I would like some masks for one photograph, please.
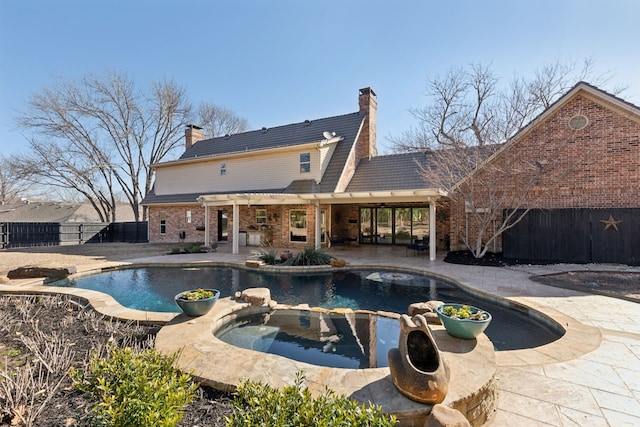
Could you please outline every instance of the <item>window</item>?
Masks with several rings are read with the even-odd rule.
[[[256,209],[256,223],[259,225],[266,224],[267,222],[267,213],[266,209]]]
[[[589,122],[587,117],[583,115],[576,115],[572,117],[571,117],[568,122],[569,127],[574,130],[580,130],[584,128],[588,125]]]
[[[310,153],[306,152],[308,153],[301,153],[300,156],[300,173],[306,173],[310,172]]]
[[[222,162],[221,164],[220,162],[220,175],[224,176],[225,174],[226,176],[226,162]]]
[[[290,232],[290,241],[295,242],[307,242],[306,221],[306,210],[290,210],[290,222],[289,226]]]
[[[166,213],[162,212],[160,214],[160,234],[166,234]]]
[[[186,220],[187,224],[190,224],[192,221],[192,215],[190,210],[187,210],[186,213]]]

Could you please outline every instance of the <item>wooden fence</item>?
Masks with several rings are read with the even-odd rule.
[[[503,256],[511,258],[533,261],[548,261],[570,263],[617,263],[631,265],[640,265],[640,208],[620,208],[618,209],[576,209],[532,210],[517,224],[503,234]]]
[[[9,223],[0,223],[0,248],[12,248],[36,246],[69,245],[77,245],[86,243],[119,242],[139,243],[148,241],[148,229],[147,222],[86,223],[43,223],[11,222]]]

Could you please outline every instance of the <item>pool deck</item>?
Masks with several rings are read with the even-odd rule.
[[[498,392],[498,409],[487,425],[494,426],[526,425],[531,426],[640,426],[640,304],[624,300],[574,291],[543,285],[529,280],[530,275],[547,274],[565,271],[595,270],[640,271],[640,267],[595,264],[583,265],[564,264],[540,266],[486,267],[455,265],[421,256],[406,255],[404,248],[362,246],[358,247],[339,247],[330,251],[334,256],[345,259],[351,266],[402,267],[429,272],[449,277],[480,292],[503,297],[538,309],[567,328],[569,339],[563,339],[560,344],[533,349],[496,353],[496,380]],[[126,263],[196,263],[219,262],[233,264],[242,264],[251,257],[251,248],[241,246],[241,254],[232,256],[229,245],[221,245],[216,253],[164,256],[130,260]],[[91,305],[99,311],[116,317],[168,321],[175,315],[130,310],[120,306],[112,298],[96,292],[63,288],[62,292],[78,294],[91,301]],[[25,292],[43,290],[43,288],[26,281],[15,281],[10,285],[0,285],[0,291]],[[84,272],[104,266],[97,264],[79,269]]]

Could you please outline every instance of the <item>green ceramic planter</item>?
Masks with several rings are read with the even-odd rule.
[[[215,289],[207,289],[205,290],[210,291],[214,294],[212,297],[195,300],[191,300],[183,299],[182,296],[191,291],[185,291],[178,294],[174,298],[176,303],[186,316],[194,317],[201,316],[209,312],[217,301],[221,292]]]
[[[479,308],[465,304],[446,303],[436,308],[436,312],[447,332],[454,337],[464,339],[474,339],[478,336],[483,333],[488,326],[492,319],[491,314],[483,310],[482,311],[487,314],[488,318],[484,320],[478,320],[460,319],[446,315],[442,311],[445,306],[451,306],[457,309],[461,308],[463,305],[467,305],[473,314],[480,310]]]

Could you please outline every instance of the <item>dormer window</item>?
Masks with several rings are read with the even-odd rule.
[[[221,164],[220,162],[220,175],[226,175],[226,162],[222,162]]]
[[[301,153],[300,156],[300,173],[309,173],[310,171],[311,160],[310,159],[310,153],[306,152],[308,153]]]

